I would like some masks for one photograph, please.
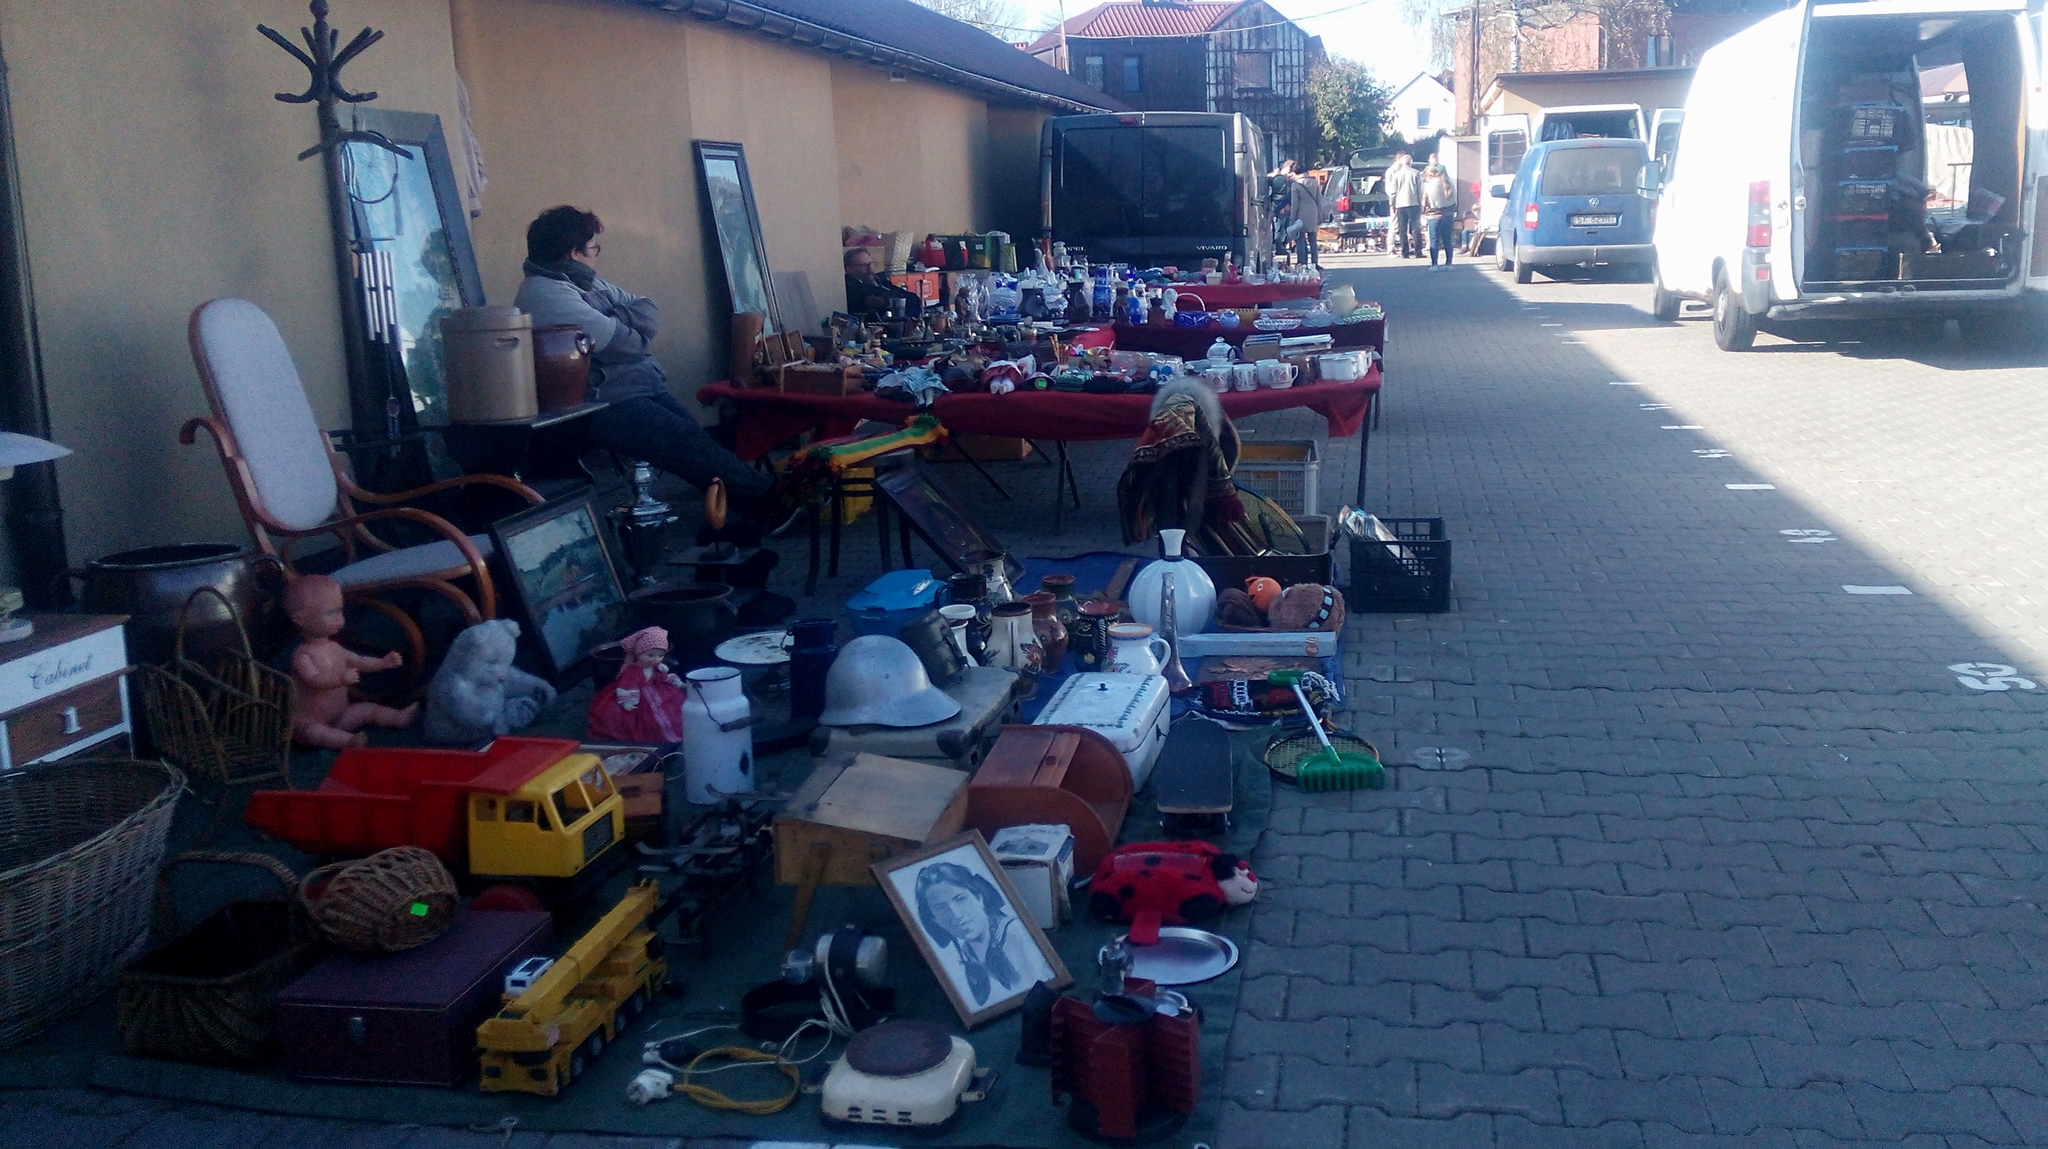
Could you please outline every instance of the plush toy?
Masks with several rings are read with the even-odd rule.
[[[502,619],[480,622],[458,634],[428,688],[424,734],[430,742],[464,744],[510,733],[532,722],[542,707],[553,701],[557,692],[546,681],[512,667],[520,627],[515,621]]]
[[[395,651],[377,659],[351,652],[333,638],[344,628],[344,598],[341,585],[330,576],[314,574],[295,577],[285,586],[284,597],[286,611],[303,638],[291,659],[294,688],[293,740],[298,746],[340,749],[367,744],[366,727],[404,728],[411,726],[418,714],[418,704],[399,709],[349,699],[349,688],[359,682],[362,672],[395,669],[403,664],[403,656]]]
[[[620,642],[626,661],[614,683],[594,691],[588,709],[589,737],[605,741],[654,744],[678,743],[683,739],[681,714],[685,691],[682,679],[663,664],[670,648],[667,632],[661,627],[648,627],[630,634]]]
[[[1256,898],[1260,884],[1248,864],[1204,841],[1134,843],[1118,847],[1101,861],[1091,883],[1090,910],[1103,919],[1131,924],[1130,941],[1139,945],[1157,944],[1160,926],[1200,924],[1217,917],[1225,907],[1247,904]]]

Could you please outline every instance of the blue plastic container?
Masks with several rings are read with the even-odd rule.
[[[937,605],[945,584],[924,568],[885,573],[847,601],[852,630],[858,635],[884,635],[896,639],[902,626]]]

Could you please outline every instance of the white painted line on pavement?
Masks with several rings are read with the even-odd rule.
[[[1550,322],[1552,323],[1544,323],[1539,325],[1543,327],[1559,327],[1564,326],[1560,323]]]
[[[1622,386],[1627,387],[1640,386],[1641,384],[1637,382],[1610,381],[1608,385],[1613,386]]]
[[[1586,345],[1584,340],[1569,339],[1561,340],[1561,345]]]
[[[1784,529],[1779,531],[1782,536],[1786,536],[1786,541],[1791,543],[1814,544],[1823,544],[1839,540],[1831,531],[1823,529]]]
[[[1724,484],[1726,489],[1737,491],[1747,491],[1778,490],[1773,484],[1734,484]]]
[[[1948,666],[1948,670],[1957,676],[1958,683],[1970,689],[1982,692],[2004,692],[2012,689],[2029,690],[2037,689],[2037,682],[2020,675],[2016,668],[2008,665],[1988,663],[1961,663]]]
[[[1640,403],[1639,408],[1646,411],[1659,411],[1672,409],[1669,404],[1659,403]]]
[[[1692,453],[1701,458],[1708,459],[1714,459],[1730,457],[1732,453],[1723,449],[1694,449]]]
[[[1854,595],[1909,596],[1914,593],[1907,587],[1894,585],[1856,585],[1844,584],[1842,588],[1845,592]]]
[[[1663,425],[1661,429],[1670,430],[1699,430],[1704,428],[1700,425]]]

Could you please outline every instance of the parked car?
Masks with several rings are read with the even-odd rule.
[[[1643,192],[1658,198],[1653,313],[1674,321],[1686,299],[1711,303],[1716,344],[1725,350],[1746,350],[1766,325],[1793,335],[1808,320],[1905,320],[1929,329],[1947,317],[2002,326],[2048,299],[2048,267],[2034,262],[2041,181],[2048,158],[2038,142],[2045,123],[2037,77],[2039,9],[2016,0],[1863,0],[1853,3],[1802,3],[1770,16],[1703,54],[1688,94],[1682,128],[1665,162],[1647,169]],[[1970,94],[1970,128],[1950,126],[1942,103],[1923,104],[1923,74],[1959,62]]]
[[[1560,276],[1566,267],[1620,266],[1639,270],[1646,278],[1654,259],[1652,205],[1636,193],[1647,156],[1646,144],[1636,139],[1583,138],[1539,143],[1527,152],[1511,186],[1495,185],[1490,194],[1505,200],[1496,252],[1498,269],[1513,272],[1517,283],[1529,283],[1534,272]]]

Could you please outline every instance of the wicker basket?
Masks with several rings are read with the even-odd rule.
[[[230,786],[276,779],[290,789],[289,761],[292,726],[293,683],[289,676],[255,659],[247,632],[229,600],[213,587],[201,587],[188,598],[179,616],[174,659],[163,667],[139,666],[136,678],[150,736],[161,756],[199,776]],[[185,657],[187,623],[193,605],[203,594],[217,597],[241,641],[241,652],[227,652],[211,670]]]
[[[276,859],[259,853],[187,852],[164,867],[158,879],[158,936],[170,938],[121,974],[118,1030],[130,1053],[202,1061],[249,1059],[265,1053],[273,1043],[272,1025],[278,994],[317,959],[321,947],[309,920],[292,895],[299,878]],[[189,931],[180,932],[170,892],[170,874],[179,864],[201,862],[252,866],[275,876],[281,887],[279,897],[225,905]]]
[[[333,863],[310,872],[299,882],[299,897],[321,935],[340,946],[356,952],[393,952],[413,948],[433,940],[447,930],[459,900],[453,877],[434,854],[417,846],[391,848],[363,859]]]
[[[0,775],[0,955],[0,1048],[19,1041],[102,991],[119,964],[143,946],[149,923],[152,878],[160,865],[177,798],[184,788],[184,776],[166,765],[128,760],[68,760]]]

